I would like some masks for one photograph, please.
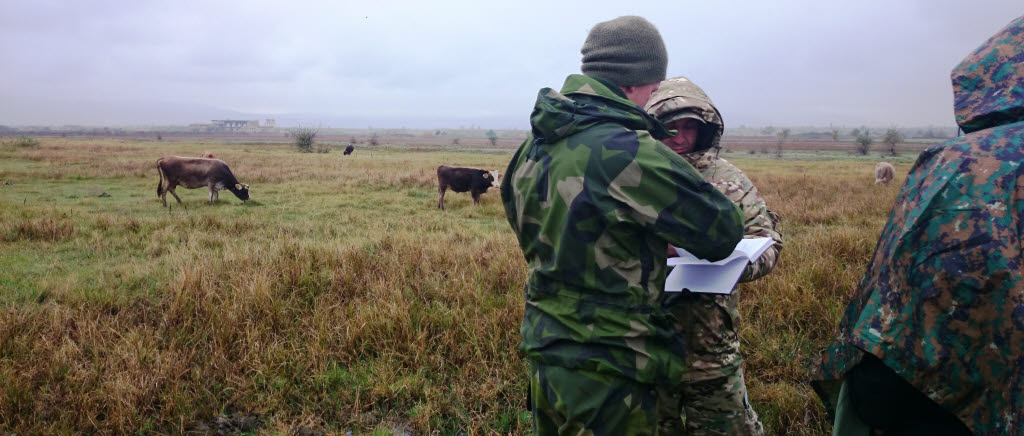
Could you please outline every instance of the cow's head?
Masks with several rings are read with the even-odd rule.
[[[231,190],[234,195],[243,201],[249,200],[249,186],[246,184],[235,184],[233,189]]]
[[[495,170],[490,170],[489,172],[488,170],[488,175],[491,182],[491,187],[500,188],[500,177],[501,177],[499,172]]]

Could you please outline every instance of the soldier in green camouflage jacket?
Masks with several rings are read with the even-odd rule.
[[[538,434],[657,435],[657,385],[678,383],[683,371],[684,342],[675,332],[674,319],[660,304],[666,269],[666,243],[681,246],[706,259],[720,259],[730,254],[742,236],[742,215],[732,202],[706,182],[684,160],[655,139],[671,136],[667,129],[640,107],[665,76],[667,57],[660,35],[650,23],[639,17],[622,17],[594,26],[583,48],[583,75],[569,75],[560,92],[547,88],[540,90],[531,118],[532,132],[512,158],[500,190],[509,223],[517,235],[529,268],[521,347],[529,363],[534,430]]]
[[[956,121],[966,134],[923,151],[918,158],[899,193],[867,269],[842,318],[834,340],[823,353],[813,384],[829,410],[836,413],[836,432],[843,434],[891,434],[943,434],[1024,435],[1024,208],[1024,17],[1017,18],[965,58],[952,72]]]
[[[739,320],[738,304],[739,290],[727,295],[681,293],[669,295],[666,304],[679,321],[681,333],[687,342],[686,369],[681,384],[662,390],[661,432],[668,434],[716,435],[758,435],[763,433],[762,425],[747,399],[738,334]],[[768,273],[776,264],[782,245],[782,238],[777,229],[779,217],[769,210],[755,187],[742,171],[716,155],[725,126],[720,113],[700,87],[682,76],[664,81],[648,102],[647,111],[678,133],[662,141],[695,167],[701,176],[740,207],[744,215],[745,237],[771,237],[775,243],[743,272],[740,282],[754,280]]]

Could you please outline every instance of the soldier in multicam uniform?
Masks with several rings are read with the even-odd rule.
[[[641,17],[622,17],[595,25],[583,46],[583,75],[570,74],[560,92],[547,88],[540,90],[531,118],[532,132],[511,160],[500,190],[508,220],[516,234],[529,267],[521,346],[528,363],[535,434],[657,435],[658,385],[678,383],[684,368],[684,343],[675,332],[674,317],[660,305],[666,270],[666,243],[681,246],[706,259],[727,257],[742,237],[742,215],[733,203],[701,178],[688,163],[655,139],[669,137],[669,131],[641,108],[666,74],[667,53],[657,28]]]
[[[678,319],[680,332],[687,342],[686,368],[680,385],[663,387],[660,391],[663,400],[659,418],[662,434],[720,435],[763,435],[763,428],[749,402],[744,381],[738,333],[739,319],[739,290],[727,295],[688,293],[666,295],[665,304]],[[771,237],[775,242],[761,257],[748,266],[740,278],[741,282],[754,280],[768,273],[776,264],[783,242],[777,229],[779,217],[769,210],[753,184],[742,171],[717,155],[724,126],[720,113],[700,87],[683,76],[664,81],[648,102],[646,110],[678,133],[662,141],[694,167],[703,178],[739,206],[744,215],[745,237]]]
[[[1024,435],[1024,262],[1022,256],[1024,225],[1024,52],[1024,17],[1019,17],[965,58],[952,72],[956,121],[966,134],[922,152],[901,189],[867,270],[841,321],[833,343],[823,353],[813,384],[835,419],[835,434],[941,434]]]

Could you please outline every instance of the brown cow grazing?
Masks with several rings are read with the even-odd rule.
[[[208,151],[204,151],[200,157],[203,158],[215,159],[216,158],[212,153]]]
[[[895,170],[893,166],[886,162],[881,162],[876,165],[875,170],[875,184],[887,184],[893,179],[895,174]]]
[[[345,149],[343,153],[345,155],[350,155],[354,150],[354,146],[350,144],[345,148]]]
[[[244,202],[249,199],[248,185],[239,183],[224,161],[217,159],[193,158],[172,156],[158,159],[157,166],[160,176],[157,192],[163,201],[163,205],[167,207],[166,198],[167,191],[172,194],[179,204],[183,203],[174,191],[176,186],[180,185],[190,189],[208,187],[210,193],[209,200],[210,204],[219,199],[219,191],[227,189]]]
[[[500,174],[496,171],[491,171],[473,168],[453,167],[442,165],[437,168],[437,173],[439,188],[438,208],[444,210],[444,197],[446,189],[450,188],[455,192],[464,192],[469,191],[475,204],[479,204],[479,196],[491,187],[500,188],[499,180]]]

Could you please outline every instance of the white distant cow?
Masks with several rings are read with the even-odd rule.
[[[216,158],[214,154],[208,151],[204,151],[200,157],[203,158],[215,159]]]
[[[192,158],[172,156],[157,159],[157,167],[160,175],[157,192],[166,207],[166,195],[169,191],[178,202],[183,203],[173,190],[176,186],[180,185],[190,189],[208,187],[210,204],[219,199],[218,190],[228,190],[244,202],[249,199],[248,185],[239,183],[225,162],[219,159]]]
[[[875,184],[887,184],[893,179],[895,174],[895,170],[893,166],[886,162],[881,162],[876,165],[875,170]]]

